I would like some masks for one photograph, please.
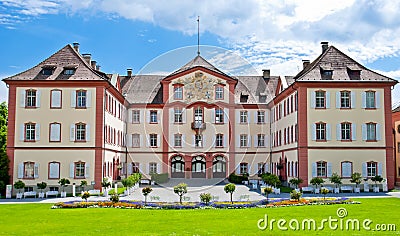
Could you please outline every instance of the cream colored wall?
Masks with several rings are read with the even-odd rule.
[[[400,121],[396,121],[394,126],[395,132],[395,139],[397,143],[394,144],[395,155],[396,161],[396,177],[399,177],[400,175],[400,151],[399,147],[400,143],[400,133],[398,127],[400,125]]]
[[[249,173],[249,175],[253,175],[257,174],[258,168],[258,163],[268,163],[269,161],[269,154],[241,154],[237,153],[236,155],[235,153],[235,167],[236,173],[239,173],[240,167],[240,163],[248,163],[248,167],[250,168]],[[226,169],[229,170],[229,168]]]
[[[114,128],[116,132],[121,130],[124,135],[125,133],[125,123],[124,121],[119,119],[118,116],[118,109],[117,111],[117,115],[115,116],[104,108],[104,124],[106,125]],[[120,147],[117,142],[118,138],[117,136],[116,139],[115,144],[107,143],[104,139],[105,148],[111,149],[119,151],[126,149],[121,145]],[[108,92],[108,96],[110,96],[114,98],[114,100],[117,100],[117,108],[119,103],[120,104],[117,99],[110,94]],[[125,114],[124,113],[124,108],[122,112],[122,118],[123,118],[127,115]]]
[[[325,149],[323,150],[308,150],[308,180],[310,181],[312,178],[312,163],[319,161],[324,161],[332,163],[332,173],[337,173],[341,176],[341,162],[345,161],[349,161],[353,163],[353,173],[357,172],[362,174],[362,163],[367,162],[374,161],[382,164],[382,177],[386,179],[386,155],[385,150],[344,150],[336,149],[330,150]],[[350,184],[349,179],[342,179],[343,184]],[[325,184],[331,184],[329,179],[325,179]],[[372,182],[369,180],[370,184]]]
[[[158,164],[157,165],[157,169],[158,173],[163,173],[162,168],[162,156],[161,154],[151,153],[129,153],[127,160],[128,163],[134,162],[138,162],[140,171],[143,174],[148,178],[149,176],[149,163],[153,162]]]
[[[94,147],[95,133],[95,105],[95,88],[80,87],[72,88],[59,88],[17,87],[16,105],[15,136],[15,147],[34,147],[38,146],[45,147],[75,146],[73,147],[88,146]],[[86,142],[76,142],[70,141],[70,125],[79,122],[83,122],[90,125],[90,141]],[[21,125],[27,122],[32,122],[40,124],[40,141],[32,142],[28,142],[20,141],[20,133]],[[76,109],[71,107],[71,92],[79,89],[84,89],[91,92],[91,106],[85,109]],[[20,106],[22,97],[21,96],[21,92],[27,89],[35,89],[41,92],[40,101],[41,104],[39,108],[31,109],[24,108]],[[62,90],[62,109],[50,109],[50,90],[57,89]],[[49,142],[49,125],[54,122],[61,123],[61,142]]]
[[[308,140],[309,146],[385,146],[385,141],[384,128],[385,126],[383,104],[384,104],[383,89],[374,89],[370,88],[356,89],[352,89],[349,91],[355,92],[355,108],[349,109],[342,109],[336,108],[336,92],[344,90],[342,89],[329,89],[321,88],[321,89],[330,93],[330,108],[324,109],[317,109],[311,108],[311,94],[315,91],[319,90],[319,88],[313,89],[307,89],[308,94],[307,99],[307,124],[309,124]],[[347,142],[343,142],[336,139],[336,125],[342,122],[350,122],[356,124],[356,134],[357,136],[355,141]],[[331,140],[327,142],[317,142],[312,140],[312,125],[318,122],[324,122],[331,125]],[[373,142],[367,142],[362,140],[362,125],[369,122],[374,122],[380,124],[381,141]],[[362,92],[367,91],[368,90],[379,91],[380,99],[380,108],[372,110],[368,110],[361,108],[362,104]]]

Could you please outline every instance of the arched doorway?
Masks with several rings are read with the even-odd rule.
[[[174,156],[171,160],[171,178],[183,178],[185,177],[185,173],[184,171],[185,167],[185,163],[183,157],[181,156]]]
[[[219,156],[215,156],[213,160],[213,164],[212,168],[213,172],[213,178],[225,178],[226,176],[226,162],[225,158],[221,155],[217,155]]]
[[[206,161],[204,157],[202,156],[194,156],[192,160],[192,178],[206,178]]]

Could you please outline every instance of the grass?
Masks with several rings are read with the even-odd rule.
[[[336,213],[338,208],[343,207],[347,209],[348,213],[347,219],[371,219],[374,223],[370,226],[375,226],[376,223],[395,224],[400,228],[400,219],[398,211],[400,202],[399,198],[379,198],[375,199],[355,199],[363,204],[347,205],[325,205],[273,208],[233,209],[213,210],[209,209],[199,210],[155,210],[141,209],[137,210],[127,209],[50,209],[51,204],[26,204],[0,205],[0,214],[2,218],[0,222],[0,235],[103,235],[107,234],[124,235],[283,235],[372,235],[373,231],[349,231],[331,230],[326,227],[324,231],[281,231],[276,228],[276,222],[273,230],[260,231],[257,227],[257,221],[268,214],[268,219],[296,219],[300,221],[306,218],[311,218],[318,222],[330,216],[335,219],[339,219]],[[400,230],[395,232],[377,232],[381,235],[389,235],[400,234]]]
[[[126,187],[118,187],[117,190],[118,195],[119,194],[123,194],[126,189]],[[108,194],[110,195],[115,193],[115,189],[114,188],[110,190],[109,190]]]

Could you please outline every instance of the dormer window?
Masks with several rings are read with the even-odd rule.
[[[240,102],[243,103],[247,103],[248,99],[248,95],[241,94],[240,98]]]
[[[75,73],[75,69],[67,68],[69,69],[64,69],[63,74],[66,75],[73,75]]]
[[[53,69],[49,68],[43,68],[42,70],[42,74],[45,75],[52,75],[53,73]]]
[[[333,70],[327,70],[321,69],[321,74],[322,80],[332,80]]]
[[[360,74],[361,70],[357,68],[353,67],[348,67],[347,70],[350,80],[358,80],[362,79],[360,78]]]

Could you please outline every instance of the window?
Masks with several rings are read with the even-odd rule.
[[[203,144],[202,135],[195,135],[195,147],[203,147]]]
[[[64,69],[63,74],[66,75],[73,75],[75,73],[75,69],[69,69],[71,68],[67,69]]]
[[[257,166],[257,174],[261,174],[265,173],[265,167],[264,163],[258,163]]]
[[[75,178],[85,178],[85,162],[75,162]]]
[[[376,108],[376,103],[375,92],[373,91],[368,91],[365,93],[366,97],[366,108]]]
[[[248,174],[248,163],[240,163],[240,171],[239,169],[240,173],[241,174]]]
[[[341,126],[341,140],[351,140],[351,124],[349,123],[342,123]]]
[[[201,126],[203,122],[203,111],[201,107],[196,107],[194,113],[194,120],[196,127],[201,127]]]
[[[49,191],[57,191],[58,193],[59,187],[49,187]]]
[[[181,123],[183,122],[182,115],[182,109],[180,108],[175,108],[174,111],[174,122],[177,123]]]
[[[325,108],[325,91],[316,91],[315,94],[315,107],[318,108]]]
[[[33,162],[25,162],[24,165],[24,171],[23,178],[29,179],[33,179],[34,178],[35,170],[35,163]]]
[[[33,191],[33,187],[24,187],[24,192],[32,192]]]
[[[216,109],[215,112],[215,123],[224,123],[224,113],[223,109]]]
[[[177,147],[182,147],[182,134],[174,134],[174,146]]]
[[[51,90],[51,103],[50,108],[61,108],[62,106],[62,91],[60,90]]]
[[[37,126],[33,123],[28,123],[26,124],[25,125],[25,141],[35,141],[35,126]]]
[[[75,141],[86,141],[86,125],[83,123],[79,123],[75,125],[76,134],[76,138]]]
[[[346,161],[341,163],[341,168],[342,178],[351,178],[352,172],[352,162]]]
[[[240,137],[240,147],[247,147],[248,145],[248,136],[245,134],[241,134]]]
[[[182,85],[178,85],[174,87],[174,99],[179,100],[183,99],[183,87]]]
[[[316,163],[317,165],[317,177],[326,177],[327,175],[327,163],[322,161]]]
[[[60,163],[58,162],[50,162],[49,165],[49,169],[48,178],[51,179],[59,179],[60,177]]]
[[[260,124],[265,123],[265,111],[257,111],[257,123]]]
[[[36,90],[26,90],[26,102],[25,106],[28,107],[36,107],[36,94],[37,96]]]
[[[322,80],[330,80],[332,79],[333,71],[331,70],[322,70],[321,73]]]
[[[367,132],[367,141],[373,141],[377,140],[376,137],[376,124],[374,123],[368,123],[366,124]]]
[[[216,86],[215,91],[215,98],[216,100],[220,100],[224,99],[224,94],[223,87],[221,86]]]
[[[153,147],[157,147],[157,134],[150,134],[150,146]]]
[[[133,110],[132,113],[132,123],[140,123],[140,110]]]
[[[339,104],[341,104],[340,108],[351,108],[351,107],[350,103],[351,105],[350,99],[351,93],[348,91],[341,91],[340,94],[340,99],[341,103]]]
[[[258,140],[257,146],[260,147],[265,147],[265,135],[263,134],[258,134],[257,137],[257,142]]]
[[[132,134],[132,147],[136,147],[136,148],[140,147],[140,134]]]
[[[43,68],[42,71],[42,75],[52,75],[53,73],[53,69],[51,68]]]
[[[157,123],[157,111],[150,111],[150,123]]]
[[[367,162],[367,177],[373,177],[377,175],[378,171],[377,170],[377,166],[378,168],[377,162]]]
[[[84,90],[78,90],[76,93],[77,98],[76,103],[76,107],[79,108],[86,108],[86,98],[87,92]]]
[[[317,123],[316,126],[316,140],[318,140],[322,141],[326,140],[326,124],[324,123]]]
[[[149,163],[149,174],[157,174],[157,163],[155,163],[151,162],[153,163]]]
[[[216,147],[221,147],[225,146],[223,144],[223,134],[217,134],[216,137]]]
[[[139,167],[139,163],[137,162],[132,162],[132,173],[139,173],[140,171]]]
[[[59,123],[53,123],[51,124],[50,125],[50,134],[49,141],[52,142],[60,142],[61,140],[61,124]]]
[[[248,121],[248,112],[246,111],[240,111],[240,123],[247,123]]]

